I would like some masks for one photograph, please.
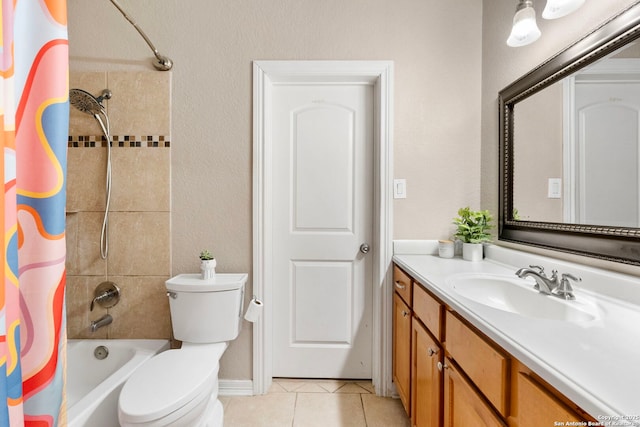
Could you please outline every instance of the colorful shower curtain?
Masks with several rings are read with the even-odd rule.
[[[68,49],[66,0],[2,0],[0,70],[1,74],[0,97],[0,145],[3,155],[0,171],[4,177],[4,189],[0,214],[3,231],[2,283],[0,287],[0,427],[65,425],[64,384],[66,346],[65,301],[65,200],[66,152],[69,114],[68,91]]]

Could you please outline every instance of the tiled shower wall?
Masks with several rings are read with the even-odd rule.
[[[170,276],[170,128],[171,74],[167,72],[148,71],[144,72],[70,72],[70,88],[82,89],[98,97],[105,88],[111,90],[112,98],[104,101],[110,121],[112,144],[111,154],[112,182],[109,227],[109,253],[106,261],[100,257],[100,236],[105,204],[105,181],[108,150],[99,125],[93,116],[70,107],[67,194],[67,330],[69,338],[170,338],[171,331],[169,310],[164,283]],[[108,309],[96,306],[93,311],[88,310],[97,285],[106,280],[115,282],[121,290],[121,299],[117,305]],[[113,323],[93,333],[89,330],[90,323],[107,313],[113,317]]]

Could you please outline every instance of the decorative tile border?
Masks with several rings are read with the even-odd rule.
[[[149,147],[150,148],[170,148],[170,137],[161,135],[136,136],[128,135],[113,135],[111,143],[112,147],[133,148]],[[69,135],[68,140],[68,148],[82,148],[103,147],[107,147],[107,142],[104,136]]]

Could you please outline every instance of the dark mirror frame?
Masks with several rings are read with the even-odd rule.
[[[588,65],[604,57],[628,43],[640,37],[640,5],[636,4],[628,8],[585,37],[550,59],[499,92],[499,149],[500,155],[499,222],[498,239],[502,240],[629,264],[640,265],[640,228],[629,228],[573,224],[513,220],[514,136],[514,108],[516,104],[537,92]]]

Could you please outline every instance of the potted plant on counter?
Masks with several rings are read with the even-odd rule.
[[[202,279],[206,280],[214,277],[215,275],[216,260],[209,250],[201,250],[199,257],[201,261],[201,265],[200,267],[202,274]]]
[[[488,232],[492,227],[490,223],[492,219],[491,215],[488,210],[474,211],[467,207],[459,209],[458,215],[453,222],[457,226],[457,230],[454,236],[463,242],[463,259],[471,261],[478,261],[483,259],[483,242],[491,242],[491,236]]]

